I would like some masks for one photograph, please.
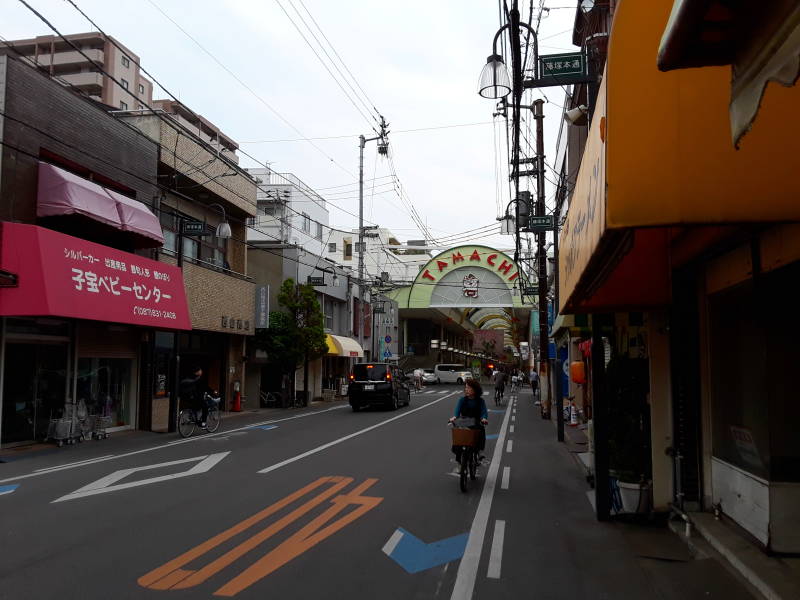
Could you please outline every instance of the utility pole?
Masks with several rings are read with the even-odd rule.
[[[363,169],[365,144],[369,141],[379,140],[378,153],[384,155],[388,154],[388,143],[386,139],[389,133],[388,124],[381,115],[380,120],[380,131],[376,137],[367,138],[363,135],[359,135],[359,217],[358,240],[358,285],[359,309],[357,317],[359,345],[363,348],[364,338],[364,245],[363,202],[364,182],[364,176]]]
[[[547,268],[547,262],[545,246],[546,240],[546,231],[542,231],[537,234],[537,261],[539,305],[538,309],[539,317],[539,341],[540,365],[547,365],[549,340],[548,331]],[[536,216],[544,217],[546,212],[545,202],[544,153],[543,126],[543,108],[544,100],[538,98],[534,103],[534,118],[536,122],[536,155],[537,199],[535,209]]]

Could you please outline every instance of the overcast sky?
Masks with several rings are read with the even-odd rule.
[[[477,96],[477,82],[499,25],[498,4],[495,0],[371,0],[142,0],[132,4],[101,0],[74,0],[104,30],[140,56],[141,64],[188,106],[213,122],[260,161],[269,162],[276,172],[291,172],[329,199],[332,225],[347,228],[357,224],[358,201],[358,134],[372,135],[372,104],[391,124],[390,144],[396,170],[407,196],[434,236],[442,238],[494,223],[501,203],[503,208],[510,199],[506,174],[496,177],[496,145],[506,145],[502,119],[492,125],[495,102]],[[377,156],[375,142],[366,144],[365,179],[376,177],[374,194],[369,180],[365,192],[365,219],[392,229],[401,240],[422,238],[407,209],[385,177],[392,172],[386,159]],[[571,0],[546,0],[540,33],[540,54],[577,50],[570,44],[575,2]],[[364,108],[336,70],[328,64],[354,102],[349,100],[300,35],[285,10],[313,45],[315,42],[297,12],[325,45],[316,23],[367,96]],[[17,0],[4,0],[0,35],[9,40],[51,34],[51,30]],[[89,32],[93,28],[66,0],[27,0],[63,33]],[[562,88],[545,88],[545,148],[551,165],[565,92]],[[457,239],[509,248],[511,238],[497,235],[477,239],[467,234]],[[469,126],[413,131],[408,130],[477,123]],[[242,166],[256,166],[253,160],[241,156]],[[527,19],[529,4],[522,1],[523,17]],[[156,86],[154,98],[167,97]],[[554,186],[547,185],[547,197],[551,198]],[[534,91],[528,101],[542,95]],[[301,138],[332,138],[295,141]]]

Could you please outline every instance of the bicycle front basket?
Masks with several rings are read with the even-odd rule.
[[[452,428],[452,444],[456,446],[477,446],[478,438],[480,431],[476,429],[456,428]]]

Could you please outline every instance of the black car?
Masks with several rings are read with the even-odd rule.
[[[408,384],[408,379],[397,366],[386,363],[359,363],[353,366],[348,391],[349,401],[354,413],[368,406],[381,406],[394,410],[401,406],[408,406],[410,402],[410,390]]]

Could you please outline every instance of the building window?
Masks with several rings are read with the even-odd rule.
[[[302,231],[306,233],[310,233],[311,227],[311,221],[309,215],[303,212],[302,217]]]
[[[128,88],[129,90],[129,84],[127,80],[123,78],[120,80],[123,88],[127,90]]]
[[[120,109],[122,110],[126,110],[128,109],[128,105],[124,101],[120,101]]]
[[[145,91],[144,86],[141,84],[139,84],[138,87],[139,93],[140,95],[144,95]]]
[[[317,223],[316,226],[316,238],[320,240],[322,239],[323,235],[323,226],[321,223]]]
[[[353,244],[350,242],[345,242],[344,247],[344,259],[347,260],[351,260],[353,255]]]
[[[328,244],[328,251],[331,253],[335,253],[337,249],[337,244],[334,242]]]
[[[123,66],[127,68],[130,66],[130,60],[127,56],[123,55],[122,56],[121,61]]]
[[[137,104],[137,109],[140,110],[144,110],[144,106],[141,104]]]

